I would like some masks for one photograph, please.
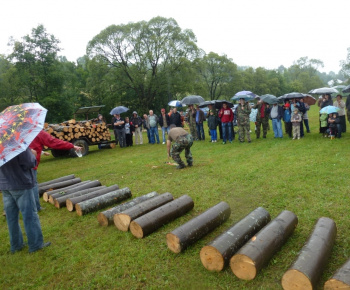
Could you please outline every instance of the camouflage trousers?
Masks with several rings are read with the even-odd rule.
[[[266,137],[269,125],[269,119],[261,118],[257,118],[256,121],[256,137],[259,138],[260,138],[261,128],[261,125],[263,130],[263,135],[264,139]]]
[[[247,140],[250,141],[251,141],[250,132],[250,123],[246,124],[242,124],[238,125],[239,138],[240,142],[244,142],[245,136],[245,135],[247,136]]]
[[[196,124],[195,120],[194,122],[189,122],[189,126],[191,135],[192,135],[194,140],[198,140],[197,131]]]
[[[181,166],[182,166],[186,165],[184,163],[181,159],[180,154],[184,149],[185,151],[185,157],[188,165],[192,165],[193,163],[192,153],[191,153],[190,149],[193,144],[193,137],[189,134],[186,135],[178,137],[174,143],[173,144],[171,149],[170,154],[173,160]]]

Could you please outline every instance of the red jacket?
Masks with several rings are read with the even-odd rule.
[[[72,143],[71,143],[55,138],[48,133],[42,130],[35,138],[29,146],[29,148],[35,150],[37,153],[36,160],[37,158],[37,163],[36,167],[33,168],[36,170],[40,162],[41,154],[43,149],[43,145],[53,149],[64,150],[69,150],[75,147]]]
[[[218,115],[221,120],[222,123],[228,123],[233,121],[234,117],[232,110],[229,108],[223,109],[225,108],[221,108]]]

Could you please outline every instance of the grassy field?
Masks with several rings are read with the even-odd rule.
[[[287,137],[280,139],[273,139],[272,125],[266,139],[257,139],[252,133],[252,143],[240,143],[236,140],[231,144],[213,143],[198,141],[193,144],[194,167],[181,170],[167,164],[166,145],[145,145],[109,150],[98,150],[96,146],[90,147],[90,153],[82,158],[63,158],[43,157],[38,172],[39,183],[73,173],[83,180],[98,180],[104,185],[117,184],[121,187],[129,187],[134,197],[154,191],[159,193],[170,192],[176,198],[187,193],[194,201],[194,209],[184,216],[164,226],[144,239],[137,239],[130,233],[120,232],[114,226],[102,227],[97,223],[97,212],[80,217],[74,212],[68,212],[65,208],[58,210],[50,204],[43,204],[46,209],[39,214],[45,240],[53,242],[50,247],[31,255],[26,250],[13,255],[9,254],[8,232],[5,217],[0,219],[0,277],[0,289],[9,289],[160,289],[282,289],[280,282],[282,276],[294,260],[311,232],[318,218],[329,217],[336,222],[338,231],[331,257],[325,268],[318,288],[322,288],[325,281],[350,257],[349,196],[349,149],[350,133],[345,133],[341,139],[331,140],[318,133],[318,108],[313,105],[309,113],[311,132],[300,140],[292,140]],[[294,233],[252,282],[239,280],[228,267],[220,273],[206,271],[199,259],[200,249],[220,233],[259,206],[264,207],[274,219],[282,210],[290,210],[298,216],[299,223]],[[227,222],[180,254],[175,254],[168,250],[164,235],[221,201],[225,201],[231,206],[232,214]]]

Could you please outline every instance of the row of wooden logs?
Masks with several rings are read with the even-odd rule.
[[[90,140],[91,143],[95,143],[103,141],[110,141],[111,139],[110,132],[106,124],[107,123],[94,123],[93,120],[83,121],[77,121],[73,119],[59,124],[51,124],[45,123],[44,130],[46,131],[54,137],[68,142],[83,137]]]
[[[298,218],[294,213],[286,210],[281,212],[272,222],[270,215],[264,208],[259,207],[243,218],[201,249],[200,254],[200,259],[204,267],[210,271],[221,271],[229,264],[232,271],[239,279],[252,280],[282,246],[292,234],[298,223]],[[183,215],[194,208],[194,202],[189,196],[184,195],[176,199],[169,193],[159,194],[154,191],[99,213],[97,219],[101,226],[107,226],[113,224],[121,231],[129,231],[137,238],[142,238],[152,233],[162,226]],[[315,289],[320,277],[330,255],[336,236],[337,229],[333,220],[323,216],[317,222],[310,236],[293,264],[284,274],[282,278],[282,288],[287,289]],[[231,210],[227,202],[220,202],[166,235],[168,248],[175,253],[180,253],[188,247],[225,222],[231,214]],[[86,202],[75,203],[76,210],[81,212],[81,215],[112,205],[132,196],[130,190],[125,188],[121,198],[115,196],[113,202],[108,202],[109,198],[93,198],[80,209],[76,206]],[[350,258],[325,284],[325,289],[350,289]],[[68,189],[59,195],[71,194]],[[114,188],[114,192],[120,190]]]

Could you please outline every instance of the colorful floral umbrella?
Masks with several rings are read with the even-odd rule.
[[[10,106],[0,113],[0,167],[27,149],[30,144],[42,129],[45,121],[47,110],[37,103],[26,103],[18,105]]]

